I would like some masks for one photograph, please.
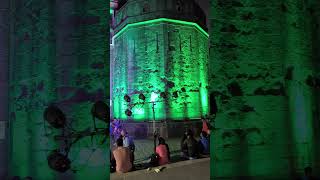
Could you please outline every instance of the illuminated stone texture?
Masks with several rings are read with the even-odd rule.
[[[93,138],[87,137],[74,144],[68,157],[72,160],[72,171],[62,174],[56,173],[47,166],[47,156],[50,151],[60,147],[59,142],[53,140],[53,136],[63,132],[54,129],[44,122],[43,115],[44,110],[50,103],[55,103],[64,111],[67,116],[69,126],[78,131],[93,128],[92,119],[90,112],[92,104],[97,100],[103,100],[108,101],[109,68],[107,62],[109,53],[108,48],[108,35],[109,31],[108,22],[109,3],[103,0],[78,1],[74,0],[70,1],[60,0],[53,1],[31,0],[12,1],[12,9],[14,16],[12,34],[15,38],[11,39],[12,47],[12,60],[10,64],[10,102],[9,113],[11,142],[10,153],[10,176],[29,176],[41,180],[66,179],[106,179],[109,175],[109,143],[99,145],[102,137]],[[97,124],[101,127],[106,124]]]
[[[166,119],[177,120],[198,118],[202,115],[206,114],[208,110],[207,79],[208,43],[208,36],[205,25],[205,17],[199,7],[195,5],[193,1],[183,1],[180,6],[178,1],[159,1],[153,0],[145,1],[142,5],[140,1],[131,0],[122,6],[115,14],[115,35],[113,38],[114,49],[113,54],[114,59],[111,60],[112,76],[112,94],[113,114],[114,118],[127,119],[125,111],[128,107],[128,103],[124,99],[124,95],[129,94],[133,103],[141,101],[138,97],[141,92],[146,96],[146,102],[156,101],[155,110],[155,120],[162,120]],[[133,114],[131,120],[153,120],[152,103],[146,103],[135,106],[132,110]],[[160,97],[161,92],[167,93],[167,98]]]
[[[236,177],[241,176],[252,179],[272,178],[277,179],[290,179],[302,172],[304,167],[310,165],[314,168],[314,172],[320,172],[319,165],[319,139],[320,141],[319,130],[319,84],[319,36],[319,1],[273,0],[268,1],[219,0],[211,2],[210,18],[211,22],[210,38],[209,87],[210,95],[215,97],[218,107],[218,112],[215,124],[217,129],[213,132],[211,146],[213,157],[211,167],[211,175],[213,179]]]

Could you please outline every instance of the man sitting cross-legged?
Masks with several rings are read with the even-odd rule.
[[[129,149],[130,148],[123,147],[123,140],[122,138],[118,138],[116,142],[117,146],[117,147],[113,152],[113,157],[111,158],[114,158],[116,162],[116,172],[124,173],[129,172],[132,168],[131,157],[131,153]]]

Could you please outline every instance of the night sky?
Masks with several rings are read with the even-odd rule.
[[[195,0],[200,6],[204,11],[206,15],[207,21],[207,27],[210,27],[208,26],[209,24],[209,20],[208,22],[209,14],[209,9],[210,5],[209,0]]]

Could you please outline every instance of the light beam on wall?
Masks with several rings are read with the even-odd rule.
[[[156,93],[152,92],[151,95],[151,99],[150,97],[151,102],[155,102],[158,97],[158,95]]]

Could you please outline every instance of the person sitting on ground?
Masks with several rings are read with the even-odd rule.
[[[133,150],[134,152],[135,146],[133,140],[130,136],[129,138],[128,132],[125,130],[121,130],[121,137],[123,140],[123,146]]]
[[[123,130],[121,132],[121,136],[123,140],[123,147],[129,148],[131,152],[131,158],[132,162],[131,162],[133,166],[134,160],[135,145],[133,139],[130,137],[129,136],[127,131]]]
[[[188,129],[187,138],[184,142],[184,146],[187,147],[187,158],[191,160],[191,159],[195,159],[198,158],[198,144],[193,135],[193,133],[190,129],[189,131]]]
[[[168,144],[166,144],[164,138],[160,137],[158,138],[159,144],[156,148],[156,152],[159,156],[159,163],[158,163],[160,166],[166,164],[168,164],[170,160],[170,152]]]
[[[181,151],[181,155],[182,157],[186,157],[187,155],[187,147],[184,143],[184,142],[187,138],[187,135],[188,131],[192,131],[190,130],[188,130],[186,129],[181,140],[180,145]]]
[[[318,180],[318,178],[314,177],[312,174],[312,169],[309,165],[309,167],[306,167],[304,170],[305,175],[302,177],[298,179],[300,180]]]
[[[117,146],[117,147],[113,152],[113,157],[111,158],[114,158],[116,163],[116,172],[124,173],[128,172],[132,169],[131,153],[129,149],[124,147],[123,146],[123,140],[120,138],[118,138],[116,142]]]
[[[202,131],[200,134],[199,147],[201,155],[202,154],[206,155],[210,153],[210,144],[208,136],[206,132]]]

